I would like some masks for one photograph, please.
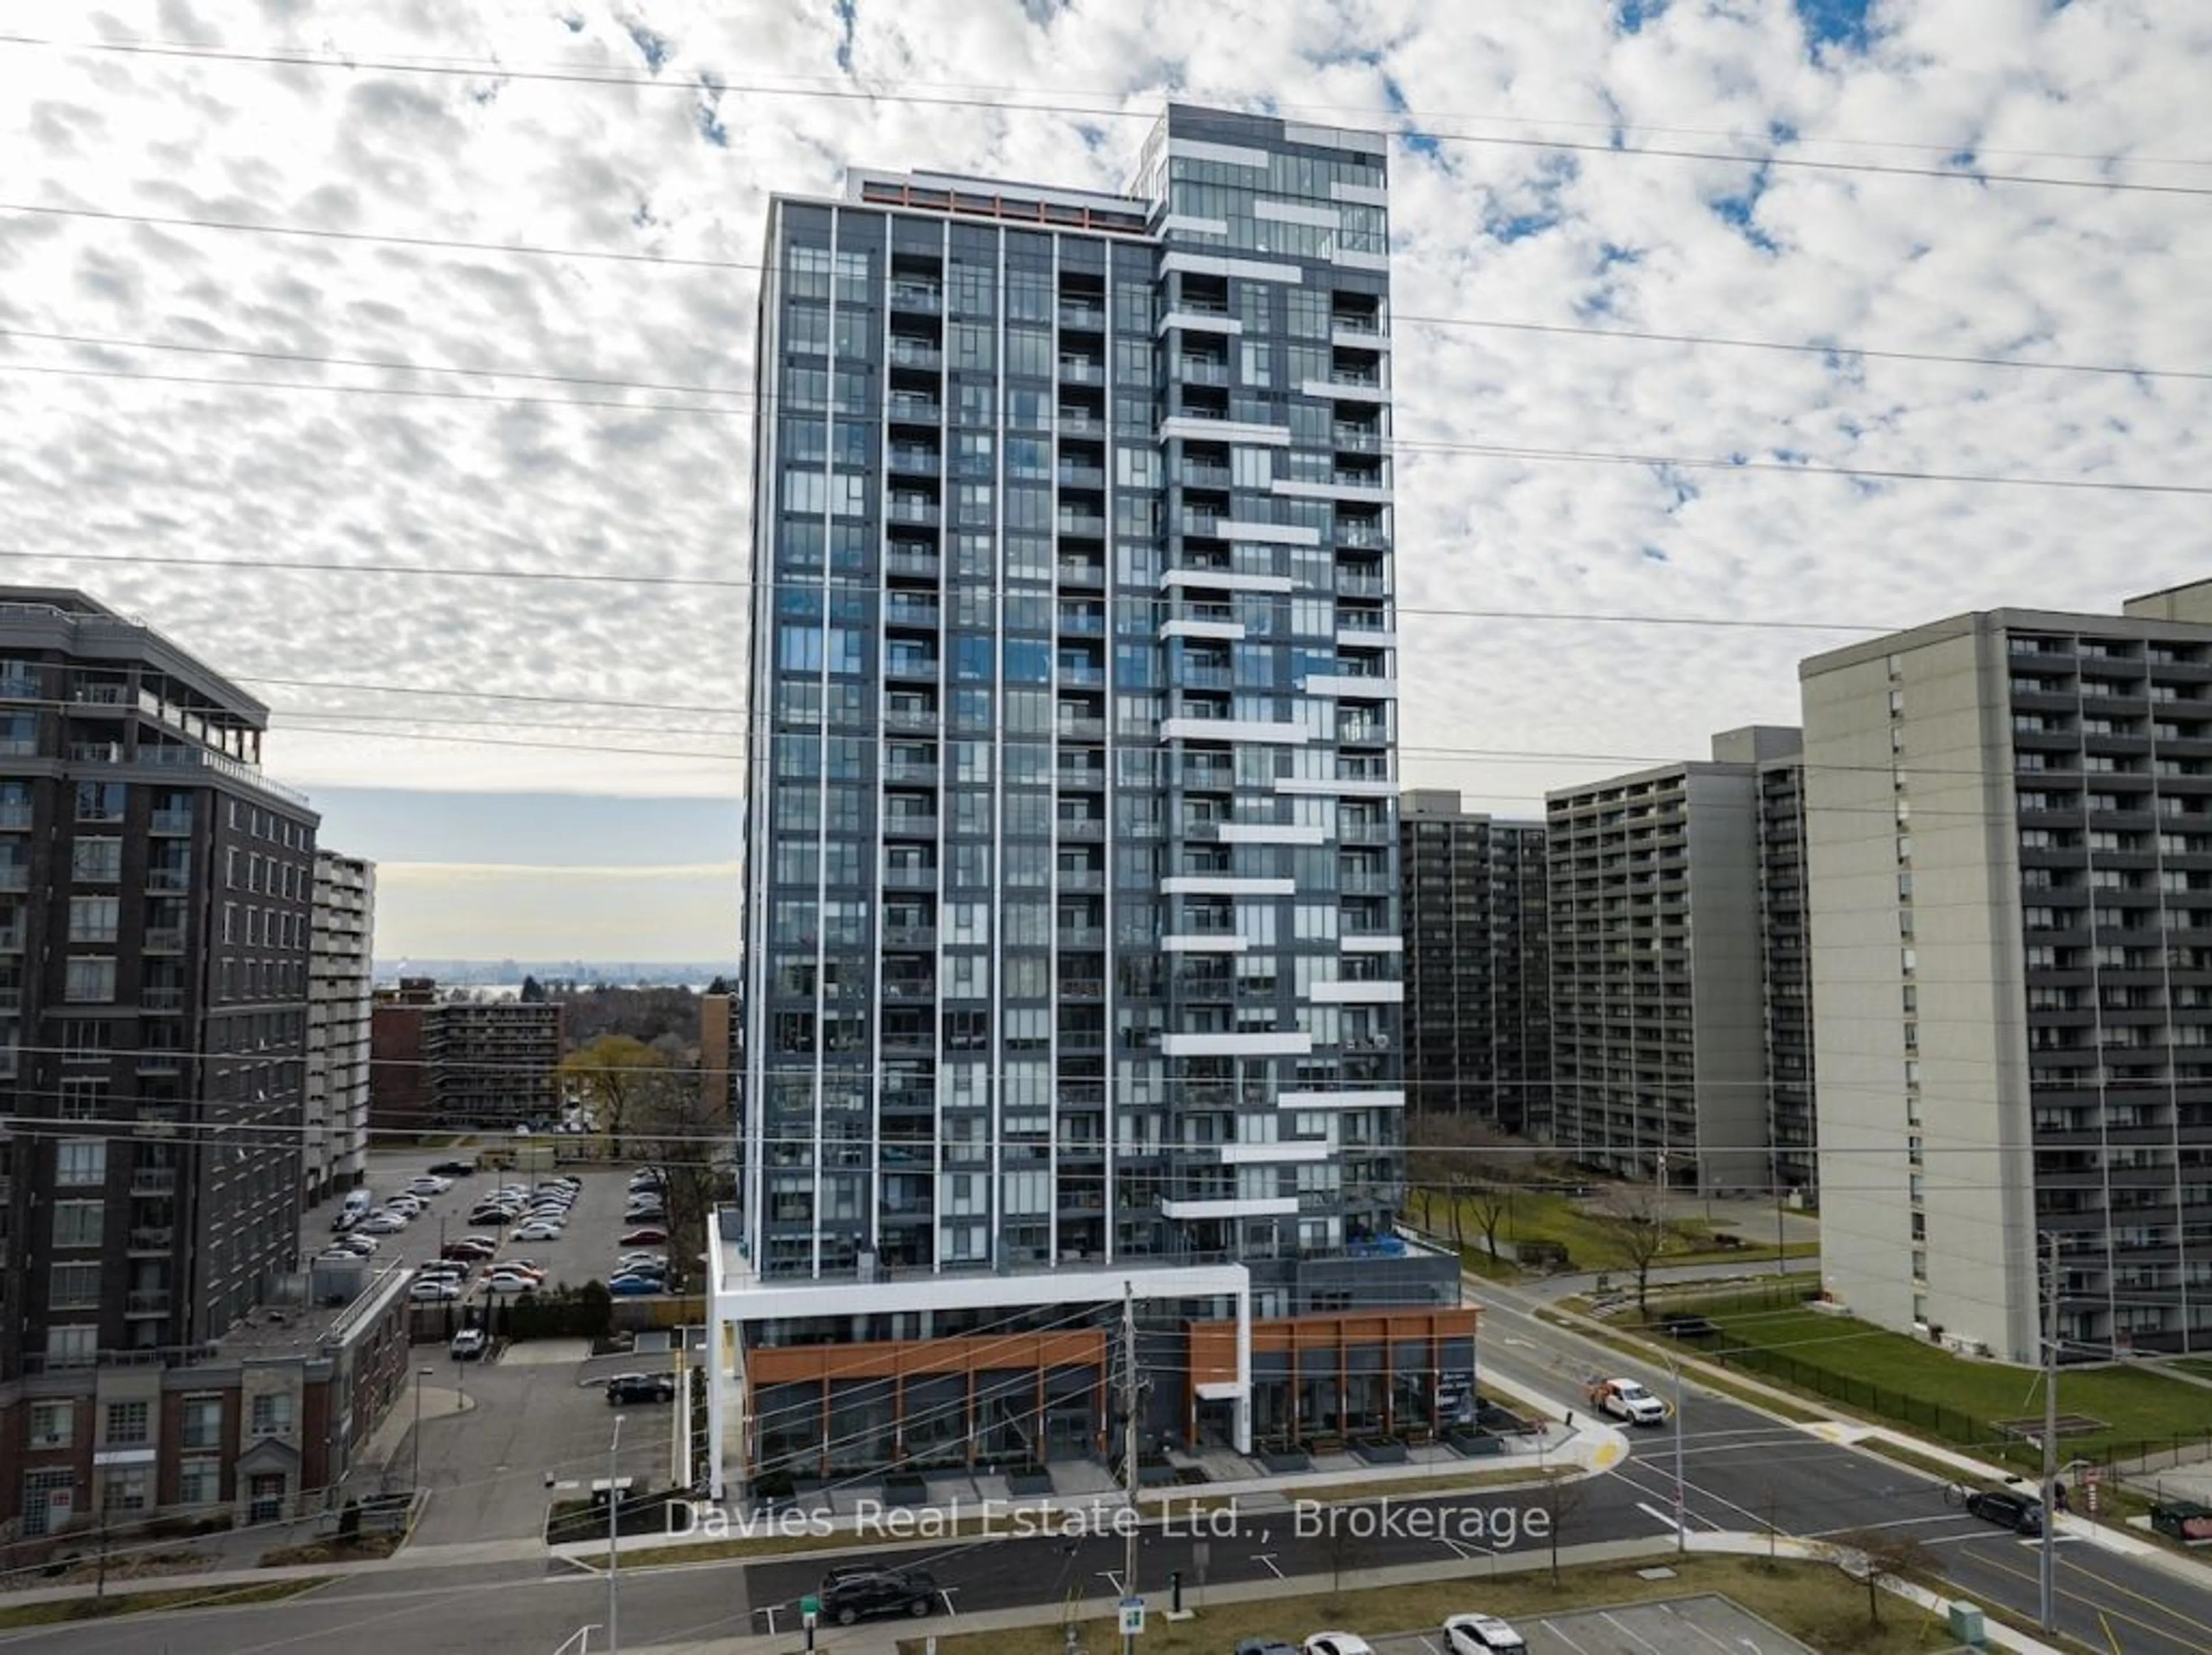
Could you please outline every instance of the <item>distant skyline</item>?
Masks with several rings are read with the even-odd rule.
[[[1504,818],[1538,816],[1545,789],[1703,753],[1714,730],[1798,719],[1797,661],[1869,633],[2001,604],[2087,610],[2207,573],[2200,435],[2212,423],[2212,218],[2197,210],[2212,147],[2212,8],[2123,0],[1560,0],[1538,6],[1437,6],[1426,0],[106,0],[99,9],[21,7],[0,51],[0,134],[14,204],[0,228],[0,581],[72,585],[155,626],[273,707],[268,772],[317,798],[329,843],[382,863],[379,953],[718,958],[735,946],[757,280],[769,194],[840,195],[847,167],[894,167],[1121,189],[1168,97],[1390,133],[1402,778]]]

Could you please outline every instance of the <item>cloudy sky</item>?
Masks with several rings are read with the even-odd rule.
[[[1795,661],[1859,631],[2003,602],[2087,608],[2212,571],[2204,432],[2212,393],[2212,8],[2152,0],[1599,0],[1455,5],[1419,0],[167,0],[0,13],[0,552],[8,582],[70,582],[150,623],[243,681],[276,709],[268,768],[317,797],[328,842],[381,861],[380,954],[722,958],[732,951],[755,270],[768,192],[836,192],[847,161],[1119,186],[1167,95],[1392,131],[1407,781],[1462,788],[1479,808],[1528,813],[1549,788],[1703,749],[1713,729],[1796,717]]]

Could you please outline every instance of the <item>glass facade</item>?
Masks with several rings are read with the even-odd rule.
[[[1331,1256],[1389,1233],[1401,1140],[1389,304],[1382,140],[1259,118],[1176,107],[1147,143],[1137,193],[1125,198],[930,175],[855,177],[847,201],[773,204],[762,304],[746,860],[745,1250],[764,1278]]]

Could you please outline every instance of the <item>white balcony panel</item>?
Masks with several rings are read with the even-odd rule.
[[[1390,138],[1383,133],[1287,121],[1284,124],[1284,142],[1334,149],[1361,155],[1388,155]]]
[[[1219,826],[1217,837],[1219,843],[1234,843],[1317,846],[1330,843],[1331,830],[1324,826],[1279,824],[1223,823]]]
[[[1181,272],[1303,284],[1304,272],[1301,266],[1269,261],[1177,250],[1166,254],[1160,262],[1163,274]]]
[[[1233,570],[1175,569],[1165,571],[1160,579],[1163,587],[1197,587],[1230,590],[1242,590],[1288,593],[1294,589],[1291,577]]]
[[[1389,267],[1388,255],[1345,250],[1340,250],[1332,256],[1332,262],[1340,267],[1371,271],[1387,272]]]
[[[1336,1109],[1404,1108],[1406,1094],[1402,1089],[1373,1089],[1331,1091],[1285,1091],[1278,1093],[1278,1109],[1298,1110]]]
[[[1255,199],[1253,208],[1255,219],[1333,229],[1341,227],[1342,216],[1339,209],[1261,197]]]
[[[1287,778],[1273,781],[1271,790],[1279,794],[1331,797],[1348,799],[1359,798],[1395,799],[1399,791],[1398,783],[1392,779],[1330,778]]]
[[[1165,1032],[1161,1035],[1161,1050],[1164,1056],[1310,1056],[1312,1050],[1312,1037],[1304,1031],[1292,1030],[1239,1031]]]
[[[1337,981],[1316,982],[1311,985],[1310,997],[1315,1004],[1403,1004],[1404,984],[1401,982]]]
[[[1322,542],[1321,530],[1310,526],[1231,520],[1223,520],[1218,526],[1217,538],[1232,541],[1317,547]]]
[[[1164,218],[1160,227],[1163,233],[1169,234],[1194,234],[1227,235],[1230,228],[1226,221],[1189,215],[1170,214]]]
[[[1161,721],[1160,738],[1166,740],[1181,739],[1249,742],[1257,744],[1302,745],[1313,739],[1312,733],[1303,725],[1285,721],[1248,721],[1195,718],[1170,718]]]
[[[1164,934],[1159,942],[1162,952],[1202,953],[1240,953],[1249,951],[1249,940],[1238,935],[1213,934]]]
[[[1381,332],[1366,332],[1357,330],[1336,329],[1332,331],[1331,345],[1341,348],[1388,352],[1392,347],[1391,335]]]
[[[1340,951],[1350,953],[1402,952],[1404,946],[1402,935],[1358,935],[1340,938]]]
[[[1242,623],[1176,618],[1163,624],[1158,635],[1162,639],[1190,638],[1241,642],[1246,636],[1246,629]]]
[[[1343,383],[1330,380],[1307,380],[1300,386],[1302,394],[1320,399],[1382,405],[1390,402],[1392,392],[1387,386],[1373,386]]]
[[[1373,486],[1329,482],[1284,479],[1272,482],[1270,492],[1279,496],[1366,503],[1389,504],[1394,497],[1394,490],[1388,486]]]
[[[1172,1219],[1201,1220],[1286,1215],[1295,1215],[1299,1210],[1298,1199],[1294,1196],[1197,1200],[1164,1199],[1160,1206],[1164,1215]]]
[[[1242,321],[1237,318],[1208,313],[1182,311],[1170,311],[1163,316],[1157,331],[1163,333],[1172,328],[1191,332],[1200,332],[1232,337],[1241,335],[1243,331]]]
[[[1287,878],[1206,874],[1185,874],[1164,877],[1160,885],[1161,894],[1168,896],[1285,896],[1296,894],[1296,880]]]
[[[1163,418],[1160,427],[1161,440],[1177,438],[1220,443],[1285,447],[1291,443],[1291,433],[1286,427],[1242,422],[1208,419],[1178,414]]]
[[[1170,156],[1206,161],[1266,172],[1270,167],[1270,153],[1264,149],[1227,144],[1179,137],[1170,139]]]
[[[1338,646],[1345,648],[1389,648],[1396,647],[1399,641],[1395,630],[1375,630],[1340,628],[1334,636]]]
[[[1387,192],[1381,187],[1340,182],[1331,184],[1329,192],[1332,199],[1343,203],[1384,206],[1388,204]]]
[[[1219,1159],[1222,1165],[1285,1164],[1297,1162],[1317,1162],[1330,1159],[1339,1153],[1338,1147],[1325,1140],[1300,1140],[1273,1142],[1231,1143],[1218,1146]]]
[[[1358,699],[1395,699],[1398,694],[1397,681],[1392,678],[1380,678],[1316,674],[1304,679],[1304,693],[1318,697],[1337,697]]]

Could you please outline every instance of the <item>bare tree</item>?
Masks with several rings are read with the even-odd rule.
[[[725,1074],[718,1071],[662,1069],[646,1079],[631,1098],[632,1148],[639,1160],[661,1175],[665,1202],[672,1288],[694,1271],[706,1245],[706,1229],[718,1201],[728,1194],[734,1169],[734,1119]]]
[[[1560,1584],[1560,1552],[1562,1531],[1578,1517],[1588,1494],[1581,1478],[1565,1467],[1550,1467],[1542,1500],[1538,1508],[1547,1515],[1552,1580],[1555,1587]]]
[[[1831,1540],[1832,1553],[1839,1567],[1855,1578],[1863,1578],[1867,1587],[1870,1622],[1880,1625],[1880,1591],[1885,1581],[1904,1581],[1914,1574],[1930,1573],[1936,1561],[1931,1549],[1908,1531],[1891,1529],[1859,1529],[1836,1535]]]
[[[1470,1216],[1482,1234],[1490,1256],[1498,1257],[1498,1230],[1510,1213],[1513,1188],[1525,1177],[1525,1158],[1512,1152],[1523,1147],[1486,1123],[1464,1114],[1430,1111],[1420,1119],[1419,1137],[1408,1153],[1409,1175],[1443,1196],[1454,1246],[1463,1250],[1468,1244],[1467,1224]]]
[[[1329,1510],[1330,1523],[1324,1540],[1331,1571],[1331,1601],[1334,1605],[1340,1600],[1343,1579],[1347,1571],[1356,1572],[1364,1559],[1366,1549],[1364,1539],[1350,1519],[1350,1510],[1340,1506]]]
[[[1624,1184],[1611,1189],[1601,1201],[1597,1214],[1613,1238],[1625,1263],[1635,1273],[1638,1317],[1648,1315],[1649,1277],[1654,1263],[1666,1250],[1674,1236],[1658,1188],[1649,1184]]]

